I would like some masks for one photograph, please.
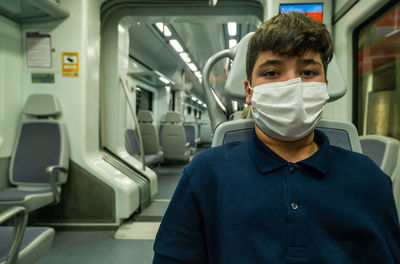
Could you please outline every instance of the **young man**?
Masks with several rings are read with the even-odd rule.
[[[326,87],[326,70],[333,53],[332,41],[324,25],[298,13],[279,14],[262,24],[249,41],[246,66],[247,76],[245,83],[246,103],[251,105],[255,121],[255,128],[252,137],[243,143],[232,143],[202,152],[184,169],[183,175],[160,227],[154,247],[155,255],[153,263],[159,264],[178,263],[304,263],[327,264],[360,263],[367,264],[400,263],[400,230],[395,207],[390,179],[366,156],[329,145],[328,138],[314,129],[328,98]]]

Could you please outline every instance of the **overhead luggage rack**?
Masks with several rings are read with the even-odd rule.
[[[22,24],[37,22],[44,22],[65,19],[70,16],[69,12],[62,8],[59,3],[61,1],[41,0],[15,0],[11,1],[4,1],[0,2],[0,15],[7,17],[16,22]]]

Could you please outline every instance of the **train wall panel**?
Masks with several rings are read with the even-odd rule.
[[[11,156],[22,115],[22,108],[23,104],[22,95],[22,84],[21,80],[22,64],[22,41],[20,25],[4,17],[0,16],[0,157],[6,157]]]

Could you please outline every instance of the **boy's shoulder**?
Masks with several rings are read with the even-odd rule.
[[[234,142],[214,147],[204,150],[199,153],[195,155],[191,162],[186,166],[185,170],[207,170],[213,167],[220,167],[225,165],[228,160],[228,164],[234,164],[235,161],[238,161],[248,156],[247,147],[246,141],[244,142]]]

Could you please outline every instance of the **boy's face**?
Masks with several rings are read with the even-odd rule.
[[[265,51],[260,53],[255,63],[252,73],[252,78],[251,87],[253,88],[259,85],[269,83],[286,81],[300,76],[303,82],[327,82],[321,58],[319,53],[310,50],[300,57],[296,56],[279,55],[270,51]],[[250,84],[246,78],[245,82],[246,104],[251,105],[252,90],[248,88]]]

